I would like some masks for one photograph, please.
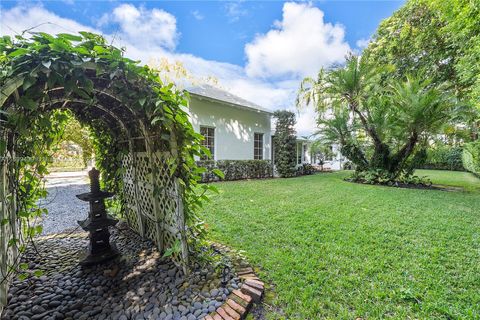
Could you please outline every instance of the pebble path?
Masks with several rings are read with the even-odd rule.
[[[89,268],[81,268],[78,263],[88,243],[88,234],[77,229],[77,220],[84,219],[88,213],[88,205],[76,198],[76,194],[89,191],[85,175],[69,177],[50,177],[47,183],[49,195],[41,204],[50,210],[43,222],[43,235],[35,240],[35,246],[29,246],[21,261],[27,263],[30,276],[25,280],[14,280],[10,287],[8,295],[8,303],[0,317],[5,320],[72,319],[107,319],[124,320],[133,319],[188,320],[201,319],[209,313],[214,311],[226,301],[228,295],[242,283],[233,273],[225,283],[219,271],[212,266],[199,267],[188,276],[170,260],[161,256],[153,243],[139,236],[122,223],[111,229],[111,240],[120,252],[122,256],[110,262]],[[39,277],[34,275],[34,270],[42,270],[43,274]]]

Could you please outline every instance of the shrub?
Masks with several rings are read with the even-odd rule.
[[[316,171],[312,164],[307,163],[303,163],[305,164],[298,165],[296,171],[297,176],[306,175],[310,175],[315,173]]]
[[[294,112],[286,111],[276,111],[274,115],[276,119],[276,124],[275,135],[273,140],[274,146],[274,160],[276,169],[280,177],[291,177],[296,175],[296,139],[294,126],[295,126],[296,121]]]
[[[273,170],[271,160],[220,160],[216,161],[210,160],[206,161],[198,161],[197,165],[206,169],[206,170],[202,175],[202,182],[208,182],[226,180],[224,181],[247,179],[260,179],[273,177]],[[224,177],[221,178],[213,172],[216,168],[224,173]]]
[[[438,147],[427,150],[427,155],[425,163],[419,166],[419,168],[427,169],[450,170],[459,171],[463,171],[464,169],[462,162],[462,147]]]
[[[431,181],[430,181],[424,177],[419,177],[411,174],[407,172],[403,172],[399,175],[395,175],[387,171],[379,169],[374,170],[360,171],[355,171],[351,177],[346,179],[348,181],[367,184],[376,184],[393,186],[404,185],[427,186],[431,186]]]
[[[462,155],[462,159],[463,165],[466,170],[471,172],[480,177],[480,141],[476,141],[474,142],[468,143],[464,145],[463,153]]]
[[[350,161],[348,161],[344,163],[343,166],[343,170],[355,170],[355,165]]]

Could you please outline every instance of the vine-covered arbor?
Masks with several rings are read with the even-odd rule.
[[[121,211],[129,225],[140,234],[154,241],[162,252],[167,252],[177,264],[187,266],[191,241],[201,231],[196,229],[198,224],[193,213],[204,196],[196,194],[199,169],[195,167],[194,156],[205,152],[185,113],[186,97],[171,85],[163,85],[156,72],[124,57],[121,50],[107,44],[103,37],[82,31],[79,35],[60,34],[55,36],[37,32],[27,39],[22,37],[2,37],[0,44],[1,85],[0,108],[0,154],[1,158],[0,175],[0,270],[2,278],[1,299],[4,304],[9,273],[18,269],[18,258],[27,239],[40,231],[32,223],[32,219],[42,214],[42,208],[37,207],[37,199],[46,194],[40,183],[48,162],[49,150],[61,135],[62,123],[65,119],[65,110],[69,110],[78,120],[92,129],[96,148],[97,166],[101,169],[104,186],[117,194],[121,204]]]

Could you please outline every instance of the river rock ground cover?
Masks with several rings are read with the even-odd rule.
[[[28,263],[30,270],[43,270],[43,275],[38,277],[32,275],[25,281],[15,280],[10,288],[8,298],[9,302],[1,319],[122,319],[200,319],[223,303],[231,291],[238,288],[239,280],[232,274],[225,285],[222,284],[223,277],[212,266],[200,267],[188,276],[168,259],[162,258],[151,242],[142,238],[122,224],[117,228],[113,228],[111,238],[121,253],[121,258],[107,263],[86,269],[79,266],[79,256],[87,245],[88,234],[81,232],[58,234],[41,237],[35,241],[35,246],[29,246],[23,262]]]

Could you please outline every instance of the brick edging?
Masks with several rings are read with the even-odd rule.
[[[251,267],[244,267],[236,270],[238,277],[242,280],[242,284],[239,289],[234,290],[229,295],[224,303],[213,312],[203,318],[205,320],[239,320],[245,318],[253,304],[259,302],[264,292],[264,283],[256,275]]]

